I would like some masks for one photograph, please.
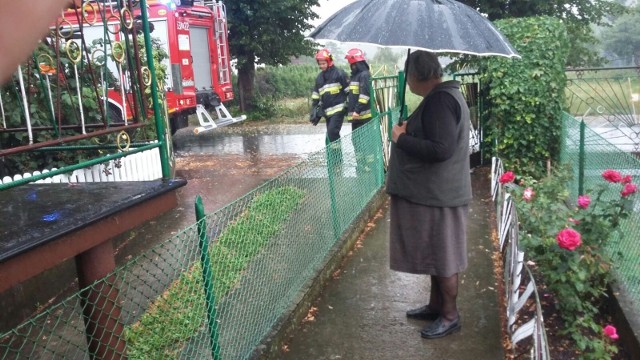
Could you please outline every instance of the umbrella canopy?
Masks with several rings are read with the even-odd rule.
[[[509,57],[520,57],[508,41],[487,18],[472,8],[453,0],[358,0],[340,10],[316,28],[309,36],[317,41],[328,40],[332,41],[365,43],[388,47],[398,47],[420,49],[436,52],[463,53],[484,56],[495,55]]]

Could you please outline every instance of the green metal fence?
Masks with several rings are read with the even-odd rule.
[[[92,293],[104,294],[104,298],[85,298],[88,289],[83,289],[0,336],[0,358],[66,358],[71,359],[116,358],[124,354],[131,359],[248,359],[277,321],[298,298],[302,289],[325,263],[330,251],[383,184],[384,169],[381,128],[376,119],[321,151],[311,154],[308,159],[218,211],[205,215],[200,211],[201,220],[120,267],[102,280],[92,285]],[[87,301],[106,311],[100,314],[83,314]],[[108,328],[93,327],[88,318],[108,318]]]
[[[561,162],[570,164],[573,170],[573,180],[570,186],[570,197],[575,201],[578,195],[594,187],[598,183],[602,182],[601,173],[607,169],[614,169],[626,175],[632,175],[634,184],[640,180],[640,160],[635,156],[620,149],[605,139],[592,129],[586,126],[567,113],[563,113],[563,140],[560,158]],[[622,258],[615,264],[618,282],[627,292],[636,304],[636,309],[640,309],[640,274],[637,270],[640,266],[640,245],[638,241],[640,237],[640,206],[636,203],[630,218],[623,220],[621,227],[623,236],[612,244],[610,251],[623,254]],[[603,195],[603,199],[608,196],[612,198],[621,196],[613,189]]]

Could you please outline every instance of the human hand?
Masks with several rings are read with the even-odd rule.
[[[406,133],[406,129],[407,123],[405,120],[402,124],[398,124],[393,126],[392,131],[392,140],[395,144],[401,135]]]
[[[353,120],[357,120],[361,118],[360,117],[358,113],[357,112],[353,112],[351,117],[352,117]]]

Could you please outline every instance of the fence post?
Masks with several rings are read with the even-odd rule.
[[[151,73],[151,88],[153,107],[154,118],[156,127],[156,132],[160,146],[160,154],[163,178],[167,179],[171,177],[171,171],[169,163],[168,147],[166,138],[165,119],[161,118],[158,89],[158,86],[153,58],[151,55],[153,53],[153,49],[151,41],[149,22],[147,11],[141,11],[144,38],[147,57],[147,65]],[[146,9],[147,7],[146,0],[140,0],[140,9]]]
[[[200,258],[202,269],[203,283],[205,294],[205,298],[210,338],[211,353],[214,360],[221,360],[220,349],[218,340],[219,336],[217,329],[215,300],[215,296],[212,278],[212,272],[210,263],[209,248],[209,240],[206,231],[206,225],[204,208],[201,196],[197,196],[195,204],[195,208],[199,241]]]
[[[585,161],[585,131],[586,125],[583,119],[580,123],[580,131],[579,152],[578,187],[578,194],[583,196],[584,192],[584,183]]]
[[[408,114],[407,112],[406,99],[406,82],[405,77],[406,75],[404,71],[398,71],[398,82],[397,95],[396,99],[400,99],[398,105],[400,108],[400,119],[406,119]],[[389,132],[389,136],[391,137],[391,132]]]
[[[339,139],[335,142],[330,142],[329,138],[325,136],[325,142],[326,144],[325,149],[327,161],[327,168],[329,183],[329,187],[331,206],[332,225],[334,234],[334,239],[338,238],[340,234],[340,227],[339,222],[336,196],[335,191],[335,170],[342,172],[342,159],[337,157],[341,156],[341,140]],[[332,147],[336,145],[340,147],[339,151]]]

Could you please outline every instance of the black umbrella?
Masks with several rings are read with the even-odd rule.
[[[309,36],[317,41],[327,40],[373,44],[388,47],[418,48],[434,52],[460,53],[484,56],[495,55],[509,57],[520,57],[507,40],[488,19],[471,7],[452,0],[358,0],[340,10],[317,27]]]
[[[339,10],[310,33],[309,37],[317,41],[329,40],[341,42],[350,42],[371,44],[381,46],[423,49],[432,52],[472,54],[482,56],[491,56],[520,57],[508,41],[487,18],[471,7],[452,0],[359,0]],[[406,84],[402,84],[400,98],[401,109],[404,106]]]

